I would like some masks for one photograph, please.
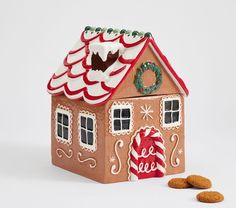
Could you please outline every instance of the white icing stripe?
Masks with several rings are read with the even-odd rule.
[[[131,173],[130,176],[131,181],[138,181],[138,178],[135,174]]]
[[[138,169],[137,165],[133,163],[133,161],[130,162],[130,167],[134,168],[135,170],[139,170]]]
[[[153,137],[157,138],[157,137],[161,139],[162,141],[161,134],[159,132],[156,132],[152,135],[150,136]]]
[[[158,152],[156,152],[156,157],[157,157],[163,161],[165,161],[165,157],[161,154]]]
[[[145,137],[146,137],[150,134],[151,130],[151,128],[147,128],[145,132]]]
[[[135,138],[138,146],[139,146],[141,141],[140,135],[139,132]]]
[[[157,164],[157,169],[163,173],[165,173],[166,172],[165,168],[163,168],[158,162]]]
[[[138,154],[133,148],[131,152],[131,153],[134,157],[137,161],[138,159]]]
[[[165,150],[165,149],[164,145],[160,142],[155,141],[155,144],[162,149]]]

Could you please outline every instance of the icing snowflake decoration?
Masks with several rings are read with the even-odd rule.
[[[147,106],[145,103],[145,106],[141,106],[141,111],[140,111],[143,115],[143,117],[142,118],[146,120],[150,119],[149,118],[153,119],[152,115],[150,114],[154,112],[151,108],[151,106]]]
[[[149,46],[162,61],[166,69],[174,81],[177,82],[180,90],[184,95],[188,95],[188,90],[181,78],[180,79],[156,44],[150,32],[145,33],[136,31],[109,29],[96,28],[87,26],[82,33],[79,40],[71,50],[69,51],[60,67],[58,69],[52,76],[47,85],[48,92],[53,95],[58,95],[63,94],[70,99],[82,99],[89,104],[94,105],[100,105],[108,101],[112,96],[120,84],[134,67],[137,61],[144,51]]]

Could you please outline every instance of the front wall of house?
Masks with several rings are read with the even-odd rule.
[[[55,165],[65,169],[71,171],[100,182],[104,181],[104,157],[105,152],[104,148],[105,144],[104,135],[104,131],[101,130],[105,128],[104,123],[104,110],[105,106],[94,107],[82,101],[69,100],[69,99],[62,95],[63,96],[53,96],[52,101],[51,130],[51,139],[52,145],[51,149],[52,159],[52,163]],[[79,143],[79,132],[78,128],[79,124],[78,117],[80,112],[84,113],[88,113],[96,116],[96,137],[97,135],[96,144],[96,150],[93,152],[81,147]],[[63,143],[63,141],[57,139],[56,132],[56,112],[58,108],[66,111],[70,111],[71,115],[72,115],[71,120],[71,143]]]
[[[154,96],[138,98],[133,98],[110,100],[106,105],[106,111],[105,109],[106,117],[106,123],[110,122],[109,129],[107,125],[105,134],[106,140],[105,169],[106,176],[105,177],[105,182],[109,183],[112,182],[127,181],[129,176],[130,145],[132,144],[132,137],[141,127],[148,126],[153,126],[160,131],[164,140],[166,161],[166,174],[173,174],[183,172],[185,167],[184,148],[184,99],[182,95],[178,94],[174,94],[172,95],[158,96]],[[127,103],[133,105],[133,130],[129,134],[121,135],[112,135],[111,125],[112,121],[111,116],[111,107],[114,103],[118,103],[122,104]],[[180,102],[181,106],[180,113],[181,123],[179,127],[174,127],[170,129],[163,128],[161,124],[162,109],[161,103],[163,98],[168,98],[180,98]],[[145,104],[153,112],[150,112],[151,117],[143,117],[142,108],[145,108]],[[175,163],[179,160],[179,164]],[[174,138],[171,137],[175,134]],[[177,137],[179,138],[177,142]],[[123,143],[123,146],[120,144]]]
[[[171,94],[175,94],[180,92],[166,71],[161,63],[156,57],[152,49],[148,46],[137,62],[134,67],[129,73],[125,79],[121,84],[115,93],[112,98],[114,99],[117,98],[133,97],[144,96],[139,92],[138,92],[134,84],[134,79],[136,74],[136,70],[141,64],[147,62],[145,61],[150,61],[155,63],[161,70],[162,76],[162,83],[160,87],[157,91],[151,93],[150,95],[156,95]]]

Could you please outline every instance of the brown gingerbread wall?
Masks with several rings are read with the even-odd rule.
[[[104,131],[105,127],[104,118],[105,111],[104,113],[105,106],[94,107],[88,104],[83,101],[74,100],[70,100],[63,95],[59,96],[53,96],[52,101],[51,130],[51,144],[52,163],[55,165],[65,169],[71,171],[100,182],[104,182],[104,164],[105,152],[104,148],[105,144],[105,138]],[[79,144],[78,135],[78,115],[80,110],[88,111],[96,114],[97,126],[97,150],[93,153],[83,149],[81,147]],[[55,131],[55,123],[56,125],[55,117],[55,112],[58,104],[66,107],[70,109],[72,113],[72,144],[70,145],[62,143],[57,141]],[[91,159],[84,162],[79,162],[78,157],[79,152],[81,153],[80,160]],[[95,159],[96,167],[92,168],[90,167],[90,163],[93,167]],[[68,158],[65,154],[71,156],[70,151],[72,151],[72,157]],[[62,149],[59,151],[57,154],[58,149]],[[58,154],[62,155],[60,158]],[[66,153],[64,153],[61,151],[62,150]]]
[[[106,117],[106,123],[108,123],[109,115],[109,110],[113,102],[125,102],[132,103],[134,108],[134,113],[133,117],[134,125],[133,131],[126,135],[120,135],[114,136],[110,133],[108,128],[106,128],[105,136],[106,138],[106,144],[105,151],[106,149],[105,160],[105,183],[124,181],[128,181],[128,167],[129,151],[129,147],[131,142],[131,138],[135,133],[138,130],[142,127],[147,126],[153,126],[161,131],[164,140],[166,149],[165,153],[166,157],[166,175],[184,172],[185,167],[184,146],[184,99],[182,95],[173,95],[174,96],[180,96],[181,100],[181,115],[182,123],[179,128],[167,129],[163,129],[160,125],[160,114],[161,116],[160,107],[161,99],[172,95],[165,96],[156,96],[137,98],[133,98],[114,100],[109,101],[106,105],[106,111],[105,109]],[[118,152],[121,162],[121,171],[116,175],[112,174],[111,171],[112,166],[114,163],[118,169],[119,165],[118,160],[114,150],[115,148],[115,143],[119,140],[123,140],[124,144],[122,148],[117,148]],[[149,118],[148,120],[142,119],[143,115],[141,112],[141,106],[145,105],[150,106],[153,111],[152,115],[153,119]],[[172,161],[175,165],[176,158],[179,158],[180,162],[179,166],[175,167],[171,165],[171,155],[174,148],[176,144],[176,140],[173,142],[171,142],[171,136],[176,133],[179,137],[179,141],[175,151],[174,150]],[[112,163],[109,160],[114,156],[116,160]],[[180,154],[178,154],[179,149],[180,150],[184,151]]]

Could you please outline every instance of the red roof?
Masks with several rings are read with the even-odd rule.
[[[187,96],[189,93],[187,88],[184,82],[176,73],[158,47],[154,40],[149,33],[143,34],[144,33],[121,31],[113,31],[112,29],[104,30],[99,29],[93,30],[89,28],[82,32],[80,39],[65,58],[63,63],[53,75],[49,81],[47,86],[49,94],[56,95],[63,94],[70,99],[82,99],[88,103],[94,105],[98,105],[104,103],[110,99],[116,90],[128,74],[140,57],[147,46],[150,45],[156,55],[162,63],[164,67],[179,89],[181,93]],[[117,61],[107,68],[104,72],[97,70],[92,70],[91,61],[92,51],[92,46],[105,42],[106,47],[110,45],[113,47],[122,47],[122,53],[117,60]]]

